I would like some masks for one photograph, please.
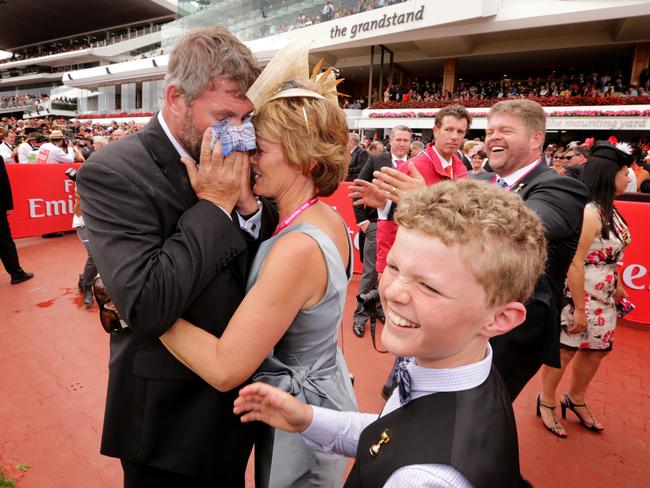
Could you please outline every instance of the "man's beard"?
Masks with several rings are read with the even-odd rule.
[[[198,130],[195,124],[189,109],[186,112],[181,125],[181,133],[179,137],[179,141],[184,148],[197,164],[200,160],[200,155],[203,132]]]

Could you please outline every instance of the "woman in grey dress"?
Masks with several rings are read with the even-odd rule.
[[[255,172],[254,194],[273,198],[277,203],[280,223],[273,237],[261,245],[249,275],[247,295],[230,321],[222,337],[218,338],[181,319],[160,339],[175,356],[217,389],[227,391],[239,386],[251,377],[275,385],[311,404],[342,410],[357,410],[356,401],[345,362],[337,346],[337,339],[351,271],[352,249],[347,228],[338,214],[318,197],[331,195],[345,177],[350,156],[346,148],[348,136],[345,116],[337,104],[321,95],[322,84],[301,80],[287,85],[256,109],[254,120],[258,149],[249,161]],[[341,486],[348,460],[309,447],[298,435],[268,429],[256,445],[256,471],[258,485],[282,488],[297,486]]]

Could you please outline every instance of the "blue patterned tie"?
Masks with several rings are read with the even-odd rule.
[[[400,402],[403,405],[411,400],[411,378],[406,366],[409,362],[405,359],[401,359],[398,364],[397,368],[396,373],[397,384]]]
[[[499,177],[497,177],[496,182],[496,184],[503,188],[507,188],[508,186],[507,182],[503,179]]]

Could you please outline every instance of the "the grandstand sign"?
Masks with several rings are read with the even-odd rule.
[[[384,14],[380,17],[381,10],[373,13],[375,18],[371,18],[371,15],[367,15],[367,20],[353,24],[351,26],[336,24],[330,29],[330,39],[344,38],[355,39],[359,33],[368,32],[375,33],[375,31],[411,24],[422,21],[424,17],[425,6],[423,3],[419,8],[402,13]]]

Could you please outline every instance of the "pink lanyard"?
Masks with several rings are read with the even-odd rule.
[[[274,236],[283,230],[287,227],[301,214],[317,203],[318,199],[317,197],[313,197],[303,203],[298,207],[292,211],[288,217],[282,222],[279,224],[273,234]]]

